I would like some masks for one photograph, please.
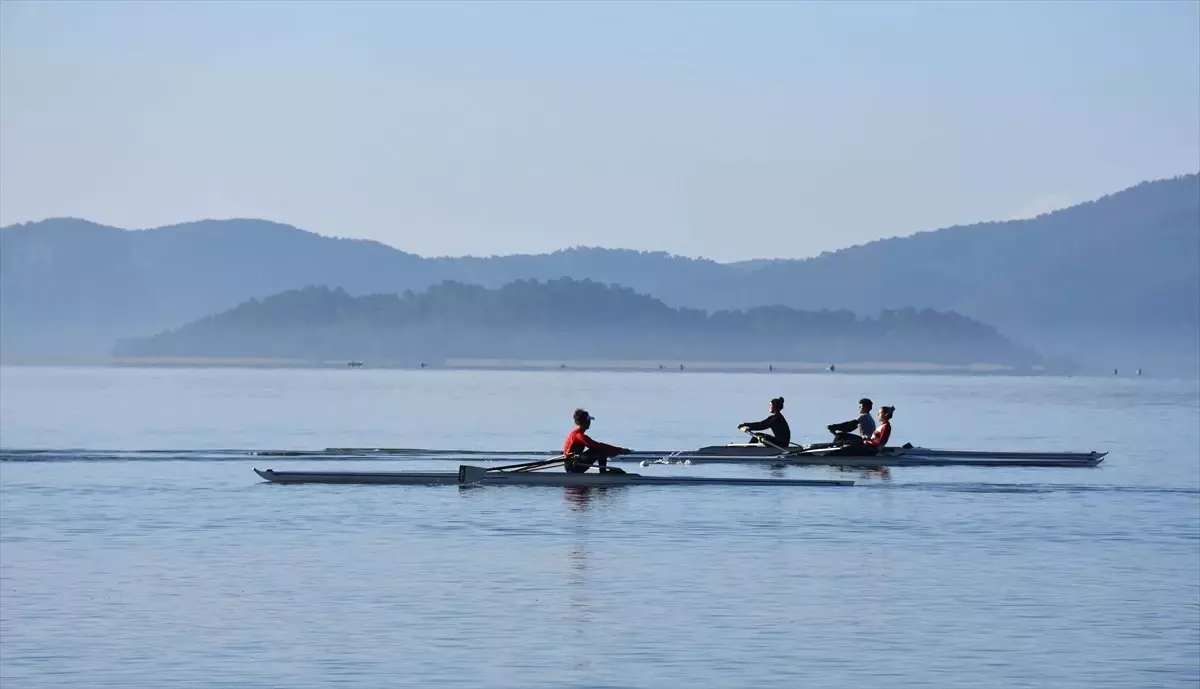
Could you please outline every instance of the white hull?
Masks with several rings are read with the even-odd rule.
[[[352,471],[289,471],[261,470],[254,468],[255,472],[265,480],[277,483],[377,484],[432,485],[490,485],[561,486],[683,485],[718,485],[853,486],[854,480],[763,479],[671,476],[646,476],[635,474],[605,474],[593,473],[573,474],[563,471],[487,472],[481,480],[473,482],[464,479],[463,472],[378,472]]]

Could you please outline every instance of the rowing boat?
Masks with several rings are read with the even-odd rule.
[[[853,486],[854,480],[777,479],[670,476],[647,476],[630,473],[581,473],[522,471],[495,471],[480,467],[462,465],[457,472],[439,472],[419,471],[397,472],[343,471],[283,471],[253,469],[261,478],[274,483],[377,484],[436,485],[489,485],[562,486],[684,485],[787,486]]]
[[[1108,453],[1102,452],[974,451],[934,449],[919,447],[886,447],[871,456],[853,455],[853,449],[824,444],[793,446],[786,451],[773,447],[749,443],[732,443],[682,451],[639,451],[613,458],[609,462],[759,464],[806,466],[879,467],[955,466],[1011,467],[1094,467],[1100,464]],[[497,460],[508,458],[548,456],[556,453],[545,451],[442,450],[414,448],[328,448],[325,453],[335,456],[398,456],[427,459],[442,459],[476,457]]]
[[[886,447],[869,454],[860,446],[837,446],[830,444],[819,444],[793,447],[782,453],[779,448],[747,443],[725,445],[705,447],[695,451],[676,453],[664,456],[664,460],[685,461],[691,463],[765,463],[803,466],[888,467],[949,466],[1024,467],[1093,467],[1099,465],[1107,454],[1103,452],[1057,452],[944,450],[916,447]]]

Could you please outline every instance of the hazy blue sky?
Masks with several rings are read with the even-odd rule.
[[[867,240],[961,223],[1026,216],[1108,193],[1147,180],[1200,169],[1200,6],[1198,2],[673,3],[495,3],[107,2],[0,3],[0,225],[69,214],[123,227],[148,227],[208,217],[264,217],[326,234],[374,238],[425,255],[538,252],[579,245],[661,250],[720,259],[805,256]]]

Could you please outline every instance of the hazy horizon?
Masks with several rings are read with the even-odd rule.
[[[802,258],[879,239],[965,224],[1028,217],[1101,197],[1146,181],[1197,172],[1200,146],[1200,3],[568,3],[3,3],[0,12],[0,226],[58,217],[78,217],[121,228],[149,228],[208,218],[263,218],[325,235],[370,239],[425,257],[536,254],[582,246],[658,251],[725,262],[759,258]]]
[[[685,254],[661,249],[640,249],[618,246],[608,246],[600,244],[564,246],[539,252],[480,254],[421,254],[406,247],[393,244],[388,241],[344,234],[328,234],[267,218],[204,218],[180,221],[154,227],[119,227],[98,223],[107,227],[134,232],[151,231],[203,222],[264,222],[290,226],[302,231],[312,232],[327,237],[376,241],[388,247],[426,259],[486,258],[500,256],[531,255],[546,255],[580,249],[596,249],[612,251],[645,251],[655,253],[666,253],[679,257],[713,261],[724,264],[771,260],[779,257],[759,256],[724,260]],[[950,228],[940,227],[920,230],[904,235],[885,235],[858,243],[823,251],[835,251],[851,248],[879,240],[908,237],[927,232],[932,232]],[[0,225],[0,229],[57,220],[77,220],[96,223],[94,219],[64,216],[46,218],[5,225]],[[1072,205],[1038,212],[1029,217],[1054,213],[1083,203],[1087,203],[1126,190],[1121,188],[1092,199],[1086,199]],[[964,225],[1004,222],[1010,219],[981,219]],[[1200,175],[1199,171],[1145,182],[1153,182],[1195,175]],[[797,256],[788,258],[800,259],[815,258],[821,254],[817,253],[810,256]]]

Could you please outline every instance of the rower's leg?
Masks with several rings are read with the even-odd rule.
[[[611,457],[607,454],[589,449],[585,449],[582,455],[586,467],[590,467],[593,463],[597,465],[599,473],[626,473],[618,468],[608,466],[608,461]]]
[[[608,455],[602,455],[597,458],[600,473],[621,474],[627,473],[625,471],[617,467],[612,467],[608,466],[608,461],[611,457]]]
[[[592,465],[595,460],[593,457],[588,457],[588,452],[570,456],[564,463],[564,469],[569,473],[585,473]]]
[[[783,443],[774,435],[767,433],[762,433],[756,432],[753,437],[761,444],[764,449],[772,449],[776,451],[787,452],[787,443]]]
[[[589,465],[595,462],[598,468],[598,473],[606,473],[608,469],[607,461],[609,456],[599,451],[594,451],[589,448],[584,453],[589,459]]]
[[[840,431],[836,431],[835,436],[834,445],[843,447],[857,445],[862,443],[862,437],[852,433]]]

